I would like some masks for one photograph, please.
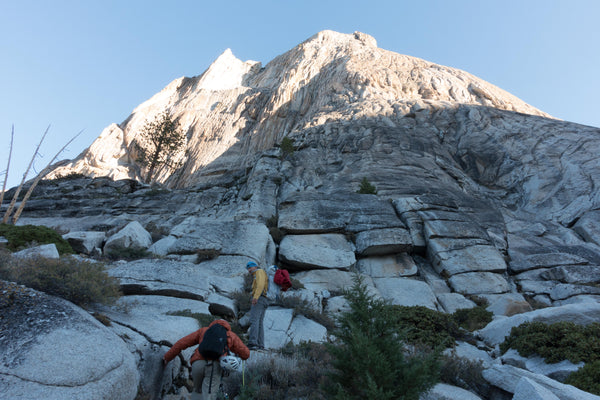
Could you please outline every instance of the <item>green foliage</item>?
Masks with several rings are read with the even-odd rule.
[[[487,310],[486,310],[485,306],[478,306],[468,309],[459,309],[455,311],[452,315],[453,319],[460,327],[469,331],[473,331],[481,329],[491,322],[493,318],[493,313]]]
[[[396,310],[390,304],[369,294],[361,277],[357,275],[353,287],[344,293],[351,309],[339,316],[339,326],[333,333],[338,340],[337,344],[327,346],[333,358],[332,365],[334,369],[330,376],[335,385],[331,385],[327,390],[335,399],[418,399],[420,393],[426,391],[438,381],[439,369],[439,354],[435,352],[407,355],[403,343],[404,336],[398,328],[397,321],[389,316]]]
[[[94,303],[112,304],[120,295],[120,287],[118,279],[108,275],[103,264],[80,260],[71,256],[65,256],[58,260],[54,259],[37,258],[27,259],[1,258],[0,271],[0,278],[12,281],[43,292],[63,298],[79,305],[86,305]]]
[[[295,150],[294,141],[290,138],[286,136],[282,140],[280,144],[280,146],[282,153],[283,157],[289,157],[293,155]]]
[[[536,354],[544,358],[547,363],[556,363],[564,360],[568,360],[574,363],[595,361],[600,360],[600,323],[593,323],[586,326],[577,325],[571,322],[560,322],[549,325],[541,322],[527,322],[511,329],[510,336],[499,346],[503,354],[511,348],[517,350],[521,356],[527,357]]]
[[[152,254],[148,250],[144,248],[132,247],[113,247],[104,254],[110,260],[126,260],[130,261],[150,257]]]
[[[369,180],[365,177],[361,181],[359,189],[356,193],[363,194],[377,194],[377,191],[375,186],[371,184]]]
[[[324,345],[310,342],[304,342],[296,346],[290,344],[283,348],[280,353],[253,362],[251,366],[245,370],[245,386],[242,386],[240,374],[232,375],[224,380],[225,389],[230,398],[235,398],[243,400],[301,399],[324,400],[326,396],[322,389],[323,386],[329,386],[327,373],[330,369],[330,357]]]
[[[335,325],[334,321],[326,314],[315,308],[313,304],[306,299],[298,295],[287,294],[279,297],[275,304],[284,308],[293,309],[294,311],[294,315],[302,315],[324,326],[329,330],[333,329]]]
[[[588,363],[578,370],[570,374],[564,383],[572,385],[582,390],[596,395],[600,395],[600,360],[596,360],[596,361]]]
[[[173,119],[170,113],[166,110],[159,114],[151,121],[147,121],[139,134],[142,141],[137,143],[138,156],[137,161],[143,166],[148,168],[146,179],[146,183],[150,183],[157,168],[162,167],[176,168],[180,165],[174,161],[174,156],[184,147],[186,140],[185,133],[180,129],[179,122]]]
[[[6,224],[0,224],[0,236],[4,236],[8,241],[8,248],[14,251],[23,249],[32,245],[38,244],[55,244],[59,254],[73,254],[74,252],[69,243],[56,231],[46,226],[26,225],[19,226]]]
[[[442,357],[442,364],[440,377],[442,382],[459,387],[477,394],[483,398],[489,398],[489,394],[491,390],[490,385],[481,373],[484,369],[482,360],[475,361],[465,358],[459,357],[454,354]]]
[[[390,306],[389,318],[400,330],[404,331],[404,337],[407,342],[414,344],[424,345],[433,348],[439,347],[446,348],[455,346],[455,338],[462,337],[462,333],[451,315],[440,312],[421,306]]]

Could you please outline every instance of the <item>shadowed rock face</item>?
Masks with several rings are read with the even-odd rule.
[[[162,168],[155,178],[171,187],[185,188],[209,185],[254,166],[264,153],[287,136],[294,140],[296,148],[292,174],[294,189],[319,188],[323,181],[335,183],[327,188],[352,187],[365,176],[375,183],[381,195],[410,194],[428,192],[476,195],[500,200],[507,206],[545,214],[550,218],[570,225],[584,212],[598,206],[597,180],[600,175],[596,161],[598,129],[555,120],[504,91],[463,71],[430,63],[424,60],[380,49],[373,38],[361,33],[345,34],[324,30],[262,67],[256,61],[241,62],[228,49],[200,76],[175,80],[159,93],[137,107],[122,124],[109,126],[92,145],[76,159],[55,169],[49,176],[54,177],[76,172],[91,176],[140,179],[145,172],[136,164],[135,142],[144,123],[166,108],[178,119],[187,135],[186,150],[174,157],[183,160],[183,166],[175,171]]]

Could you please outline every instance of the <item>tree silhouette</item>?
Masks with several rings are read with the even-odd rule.
[[[151,121],[147,121],[139,134],[142,140],[143,145],[137,140],[138,159],[136,160],[143,166],[148,168],[145,182],[150,184],[157,168],[162,167],[177,168],[180,164],[174,159],[174,155],[185,145],[186,139],[185,135],[181,130],[178,121],[172,117],[169,111],[166,110],[159,114]]]

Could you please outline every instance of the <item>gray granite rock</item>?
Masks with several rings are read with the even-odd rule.
[[[566,385],[548,377],[530,372],[526,370],[507,365],[494,364],[483,371],[483,377],[490,383],[495,386],[500,388],[509,393],[516,394],[518,385],[520,384],[522,378],[526,378],[545,389],[542,393],[550,392],[555,396],[562,400],[598,400],[598,396],[589,393],[576,388],[570,385]]]
[[[279,250],[279,257],[281,261],[300,269],[306,269],[323,268],[347,270],[355,264],[356,260],[352,244],[342,234],[311,234],[307,235],[286,235],[281,242]]]
[[[600,303],[590,302],[588,303],[574,304],[557,307],[546,308],[519,314],[509,317],[496,319],[489,324],[484,328],[477,332],[488,345],[494,346],[503,342],[505,337],[509,335],[512,328],[525,322],[538,321],[538,322],[551,323],[567,321],[582,325],[586,325],[593,322],[597,322],[600,318]]]
[[[132,221],[117,233],[108,238],[104,246],[104,253],[109,254],[112,252],[116,252],[122,249],[130,248],[135,249],[147,249],[152,243],[152,238],[151,236],[138,221]]]
[[[83,231],[74,231],[63,235],[63,238],[68,241],[71,246],[75,252],[86,254],[90,254],[96,249],[101,248],[106,236],[105,232]]]
[[[10,295],[12,301],[2,310],[0,345],[0,386],[3,398],[9,399],[28,398],[60,400],[69,398],[96,400],[101,392],[105,398],[129,400],[135,397],[140,379],[133,355],[120,338],[86,312],[67,301],[12,284],[0,282],[3,293]]]
[[[403,253],[394,255],[377,257],[370,257],[359,259],[356,266],[359,271],[374,278],[393,277],[400,277],[415,276],[418,272],[418,268],[413,259],[407,253]]]
[[[55,244],[51,243],[52,244],[48,244],[37,246],[19,251],[12,254],[12,256],[18,259],[34,259],[38,257],[50,259],[59,259],[60,256]]]
[[[466,272],[468,273],[457,274],[452,276],[448,279],[450,287],[456,292],[467,295],[495,294],[508,292],[510,288],[508,283],[502,275],[490,272]]]
[[[356,253],[362,256],[379,256],[397,253],[410,252],[412,249],[412,240],[409,231],[403,228],[390,228],[386,229],[374,229],[361,232],[356,235]]]
[[[427,283],[417,280],[409,278],[373,278],[375,286],[385,299],[389,300],[392,304],[406,306],[423,306],[435,310],[439,308],[435,295]]]

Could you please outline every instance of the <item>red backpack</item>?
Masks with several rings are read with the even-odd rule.
[[[287,291],[290,287],[291,289],[292,285],[290,277],[288,271],[284,269],[277,269],[273,278],[275,283],[279,286],[283,292]]]

